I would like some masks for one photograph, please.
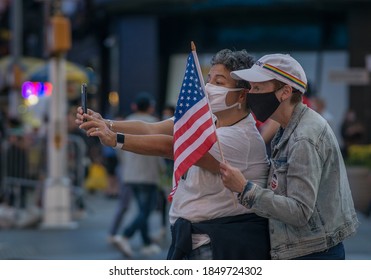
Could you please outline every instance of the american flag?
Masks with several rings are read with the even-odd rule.
[[[174,161],[173,188],[168,198],[170,202],[177,188],[179,180],[184,173],[207,152],[217,140],[216,131],[213,121],[207,98],[205,95],[202,85],[203,81],[199,77],[192,51],[188,57],[187,64],[182,86],[180,91],[174,116],[174,145],[173,149],[174,153]]]

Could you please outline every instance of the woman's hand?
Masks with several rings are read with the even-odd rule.
[[[231,166],[230,164],[226,163],[220,163],[220,172],[221,176],[224,186],[234,192],[241,193],[246,185],[247,181],[244,176],[239,169]]]
[[[90,116],[90,114],[86,114],[82,115],[80,112],[81,117],[85,118],[86,120],[85,122],[81,122],[79,128],[85,130],[88,136],[94,136],[99,137],[100,141],[103,145],[114,147],[117,143],[116,138],[116,133],[110,130],[107,126],[104,119],[99,114],[92,111],[93,112]],[[95,114],[97,114],[101,117],[95,117]]]
[[[83,114],[83,111],[81,106],[80,105],[77,109],[76,117],[75,122],[79,127],[83,122],[84,119],[88,119],[85,117],[88,115],[93,117],[99,120],[103,120],[103,118],[100,113],[94,111],[90,109],[87,110],[87,114]]]

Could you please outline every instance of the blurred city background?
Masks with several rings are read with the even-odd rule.
[[[119,194],[122,183],[122,162],[119,155],[112,149],[104,148],[97,139],[87,137],[75,124],[76,107],[80,105],[80,90],[82,82],[88,85],[88,106],[102,114],[106,119],[123,119],[133,112],[133,105],[138,94],[145,92],[151,94],[155,101],[152,114],[159,119],[165,117],[165,109],[176,104],[191,40],[195,42],[203,73],[207,74],[209,61],[213,54],[222,49],[245,49],[257,58],[264,54],[276,52],[289,53],[301,63],[307,74],[309,85],[307,96],[312,107],[325,117],[333,128],[344,154],[354,199],[361,223],[359,233],[345,242],[349,259],[371,259],[371,136],[371,36],[371,0],[113,0],[0,0],[0,103],[1,175],[0,198],[0,259],[117,259],[128,258],[114,247],[110,238],[110,228],[122,202]],[[168,224],[164,221],[169,206],[163,199],[169,189],[169,174],[162,174],[156,206],[150,217],[150,235],[161,250],[140,251],[142,244],[138,233],[131,241],[136,252],[132,257],[138,259],[165,259],[170,240]],[[137,211],[136,206],[128,200],[117,234],[131,221]]]

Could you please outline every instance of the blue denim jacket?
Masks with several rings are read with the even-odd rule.
[[[259,215],[269,218],[269,224],[271,244],[271,259],[289,259],[325,250],[339,243],[349,236],[355,233],[358,223],[349,185],[346,170],[336,137],[327,122],[317,113],[300,102],[296,107],[289,123],[286,129],[280,129],[272,141],[272,154],[270,170],[266,188],[256,187],[248,192],[250,207]]]

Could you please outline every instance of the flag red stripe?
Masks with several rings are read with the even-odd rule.
[[[189,156],[193,151],[198,149],[209,136],[213,133],[215,133],[215,129],[214,126],[211,126],[206,129],[194,143],[191,143],[191,145],[185,149],[183,153],[182,153],[176,158],[174,158],[174,169],[177,169],[181,162]],[[190,133],[187,133],[186,137],[190,137],[189,134]]]
[[[213,145],[216,141],[216,133],[214,132],[206,138],[206,139],[198,148],[188,155],[188,157],[184,159],[178,167],[178,168],[174,170],[174,178],[175,182],[173,182],[173,188],[168,197],[168,199],[171,203],[172,199],[172,198],[175,193],[177,188],[178,182],[181,177],[189,168],[191,166],[201,158]]]
[[[196,162],[212,147],[216,140],[216,136],[213,132],[213,134],[209,135],[205,142],[201,145],[195,150],[186,157],[178,167],[176,171],[175,169],[175,174],[179,176],[176,177],[180,178],[188,169],[191,166]]]
[[[182,153],[193,143],[200,137],[205,130],[211,126],[212,126],[212,119],[208,119],[200,126],[199,126],[193,135],[185,140],[175,151],[174,149],[174,158],[177,158]]]
[[[190,128],[192,127],[197,120],[206,113],[209,112],[209,107],[207,103],[205,103],[200,109],[195,112],[185,121],[184,121],[182,126],[180,126],[174,134],[174,139],[178,139],[182,135]]]

